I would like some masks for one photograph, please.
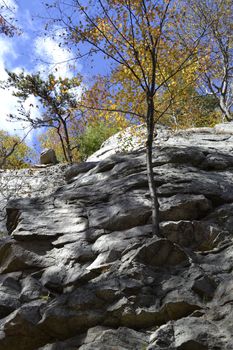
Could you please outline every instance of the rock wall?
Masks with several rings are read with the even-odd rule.
[[[10,170],[0,170],[0,234],[6,233],[5,218],[5,209],[7,201],[14,198],[25,198],[29,197],[32,198],[40,196],[40,197],[48,195],[54,192],[55,189],[65,183],[64,171],[69,167],[63,164],[64,165],[59,165],[46,167],[40,166],[33,168],[28,169]]]
[[[157,142],[154,149],[154,173],[160,202],[161,228],[164,238],[159,238],[151,235],[151,212],[147,182],[144,149],[127,154],[116,154],[98,162],[89,162],[71,167],[66,173],[66,183],[49,196],[11,200],[7,206],[7,226],[9,235],[0,239],[0,350],[75,350],[126,350],[231,350],[233,335],[233,282],[232,278],[233,262],[233,185],[233,136],[232,127],[226,125],[223,132],[216,129],[203,129],[180,132]]]

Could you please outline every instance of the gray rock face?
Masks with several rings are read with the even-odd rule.
[[[45,164],[43,165],[52,164],[56,164],[58,163],[55,152],[53,149],[45,149],[41,152],[40,159],[40,164]]]
[[[147,182],[144,150],[140,148],[132,153],[116,154],[102,160],[73,166],[66,172],[63,168],[62,181],[55,191],[56,179],[48,184],[48,195],[38,196],[39,191],[31,198],[19,198],[8,201],[6,209],[8,234],[0,237],[0,350],[93,350],[232,350],[233,328],[233,277],[233,185],[233,142],[231,125],[216,128],[194,129],[168,135],[168,131],[161,130],[155,145],[153,158],[154,172],[160,204],[161,230],[164,238],[152,236],[150,201]]]
[[[14,198],[34,198],[40,196],[47,196],[55,191],[57,187],[63,185],[65,182],[65,175],[64,173],[69,166],[63,164],[51,166],[44,168],[39,168],[41,167],[26,169],[14,170],[5,170],[7,171],[0,170],[0,233],[6,233],[6,214],[5,212],[7,201]]]

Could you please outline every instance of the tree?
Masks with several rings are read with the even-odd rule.
[[[13,87],[17,90],[12,94],[19,98],[20,106],[18,111],[19,115],[10,115],[10,119],[19,121],[28,122],[32,128],[54,128],[59,138],[65,160],[71,164],[73,160],[72,151],[76,146],[71,144],[71,141],[69,131],[69,125],[73,118],[77,117],[77,97],[78,91],[81,87],[81,77],[78,76],[72,79],[64,78],[66,79],[60,78],[56,79],[54,75],[51,73],[47,79],[43,79],[39,73],[33,74],[32,75],[23,73],[18,74],[10,72],[8,72],[9,77],[4,87]],[[25,110],[23,103],[25,102],[30,95],[35,96],[42,107],[42,112],[41,116],[35,118],[31,117],[31,113]],[[39,109],[39,105],[31,105],[31,107]]]
[[[175,76],[197,62],[197,49],[201,38],[204,34],[205,29],[195,41],[189,36],[184,43],[182,36],[182,30],[185,26],[181,4],[170,0],[91,0],[87,1],[81,0],[59,0],[53,5],[58,9],[59,23],[67,28],[64,32],[67,41],[76,45],[83,43],[80,47],[86,50],[88,45],[90,53],[102,53],[104,57],[112,61],[113,69],[120,67],[124,75],[132,77],[133,83],[141,89],[143,102],[147,110],[139,113],[133,109],[133,104],[129,109],[120,111],[128,115],[135,116],[145,120],[147,128],[147,138],[146,147],[148,180],[152,209],[152,224],[153,234],[160,235],[159,228],[159,206],[153,171],[152,150],[155,125],[166,113],[173,103],[175,96],[170,87]],[[164,59],[169,51],[173,51],[176,47],[177,54],[168,72],[164,68]],[[168,98],[160,100],[165,91],[168,93]],[[109,111],[119,111],[117,108],[109,108]],[[83,56],[80,51],[77,56]]]
[[[206,36],[202,38],[203,45],[209,58],[206,64],[206,68],[202,75],[201,88],[205,90],[204,93],[212,94],[218,102],[218,105],[225,119],[229,121],[233,120],[233,115],[232,111],[233,103],[233,37],[232,32],[233,2],[230,0],[204,0],[200,1],[196,0],[188,0],[187,2],[189,6],[193,33],[197,36],[204,28],[208,28]]]
[[[0,130],[0,169],[15,169],[28,167],[28,164],[30,159],[32,155],[30,148],[26,145],[24,141],[27,135],[22,139],[16,136],[12,136],[7,133],[6,131]]]
[[[77,146],[72,153],[74,161],[84,160],[93,153],[98,150],[104,141],[115,133],[126,128],[129,124],[124,115],[114,112],[110,112],[106,109],[108,105],[113,103],[114,96],[110,92],[108,79],[97,76],[94,80],[92,85],[88,87],[83,87],[83,92],[78,103],[79,114],[80,118],[73,118],[68,124],[71,143]],[[64,156],[59,138],[55,130],[50,128],[40,136],[40,142],[43,148],[53,148],[56,152],[57,157],[61,161],[65,161]],[[85,109],[82,105],[92,106],[92,108]]]

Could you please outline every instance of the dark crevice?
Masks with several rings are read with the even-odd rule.
[[[6,210],[7,220],[6,225],[8,233],[10,234],[15,230],[19,223],[20,214],[21,214],[20,210],[19,209],[7,208]]]
[[[208,350],[208,347],[207,346],[200,343],[194,340],[190,340],[184,343],[176,349],[179,350]],[[220,350],[220,348],[218,349]]]

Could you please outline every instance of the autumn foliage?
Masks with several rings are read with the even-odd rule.
[[[24,168],[29,166],[30,162],[30,160],[33,156],[33,154],[30,148],[18,137],[9,135],[6,131],[0,130],[0,168],[3,169],[11,169]]]

